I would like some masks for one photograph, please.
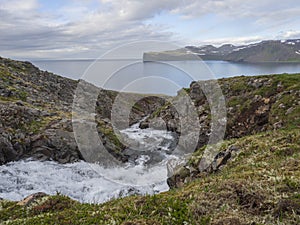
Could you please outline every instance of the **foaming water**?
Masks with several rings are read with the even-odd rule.
[[[147,186],[138,186],[122,185],[122,173],[114,175],[116,179],[118,175],[120,179],[120,183],[115,182],[108,180],[96,172],[91,165],[83,161],[64,165],[49,161],[43,162],[26,160],[28,161],[20,161],[7,164],[0,167],[0,176],[1,182],[0,193],[0,197],[11,200],[20,200],[33,193],[40,192],[44,192],[52,195],[58,192],[81,202],[100,203],[107,201],[113,198],[117,198],[133,194],[153,194],[168,190],[168,187],[165,181]],[[112,171],[112,173],[118,173],[118,171]]]
[[[144,129],[140,129],[139,126],[140,123],[135,123],[137,124],[134,124],[130,127],[126,129],[121,131],[121,133],[131,140],[136,142],[135,143],[130,143],[135,147],[143,150],[152,151],[168,151],[169,149],[170,144],[174,139],[173,133],[165,130],[157,130],[150,128]]]
[[[30,160],[25,160],[9,163],[0,167],[0,178],[1,182],[0,191],[0,197],[11,200],[20,200],[29,195],[38,192],[43,192],[52,195],[58,192],[81,202],[96,203],[101,203],[112,199],[134,194],[142,195],[159,193],[168,190],[169,188],[166,182],[167,176],[167,164],[170,159],[174,159],[174,156],[166,153],[173,138],[170,132],[151,129],[151,128],[142,130],[138,128],[138,123],[121,132],[134,141],[139,143],[140,148],[143,149],[132,161],[126,164],[121,168],[106,169],[96,164],[93,164],[82,161],[70,164],[61,164],[51,161],[47,161],[43,162]],[[154,163],[149,166],[148,162],[150,162],[155,155],[161,155],[160,160]],[[152,154],[145,154],[150,151]]]

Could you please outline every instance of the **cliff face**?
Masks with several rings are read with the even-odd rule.
[[[53,159],[62,162],[71,162],[81,158],[71,131],[71,113],[70,108],[72,103],[73,95],[77,82],[46,72],[41,71],[28,62],[19,62],[2,58],[0,60],[0,113],[1,121],[0,125],[1,133],[1,142],[6,144],[1,146],[1,153],[0,164],[26,157],[33,157],[39,159]]]
[[[12,161],[30,157],[41,160],[55,160],[62,163],[67,163],[83,159],[79,151],[74,137],[72,125],[72,107],[75,91],[79,82],[40,70],[28,62],[21,62],[3,58],[0,58],[0,149],[0,165]],[[121,161],[126,161],[126,157],[122,152],[126,147],[119,140],[114,133],[110,120],[112,104],[118,93],[114,91],[103,90],[92,85],[90,86],[99,93],[95,108],[95,117],[99,137],[111,154]],[[165,102],[155,97],[148,97],[135,104],[130,115],[130,124],[134,123],[157,108],[164,104]]]

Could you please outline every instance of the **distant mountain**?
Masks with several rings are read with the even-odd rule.
[[[196,55],[197,56],[204,60],[218,60],[238,62],[300,62],[300,39],[292,39],[288,40],[270,40],[248,45],[237,46],[230,44],[226,44],[219,47],[216,47],[212,45],[206,45],[198,47],[194,46],[187,46],[184,48],[172,51],[158,52],[152,52],[144,54],[144,61],[155,61],[184,60],[188,60],[197,59]]]

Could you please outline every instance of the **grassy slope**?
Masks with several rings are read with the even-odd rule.
[[[258,96],[271,101],[268,122],[269,126],[268,129],[273,129],[272,125],[281,120],[284,128],[299,128],[300,122],[300,106],[299,102],[300,98],[300,74],[281,74],[279,75],[247,76],[234,77],[232,78],[225,78],[218,80],[226,99],[226,106],[228,110],[231,107],[235,108],[232,116],[228,111],[228,118],[229,120],[227,126],[230,127],[235,124],[232,122],[239,122],[244,117],[250,117],[250,114],[254,114],[253,110],[257,110],[257,102],[253,100]],[[260,80],[262,83],[267,82],[268,84],[258,88],[248,85],[249,79],[256,80]],[[287,113],[288,108],[294,108],[291,112]],[[279,106],[283,105],[283,107]]]
[[[12,202],[2,201],[0,205],[0,223],[5,221],[9,224],[111,224],[245,224],[300,224],[300,132],[297,128],[290,130],[278,130],[227,141],[223,143],[222,150],[233,144],[241,149],[238,155],[223,168],[220,172],[197,179],[182,188],[173,190],[153,196],[133,196],[115,200],[100,205],[88,204],[81,204],[64,196],[54,196],[43,199],[38,203],[29,207],[19,206]]]
[[[270,119],[275,121],[275,117],[283,121],[285,129],[267,132],[236,139],[225,141],[221,150],[226,149],[233,144],[240,148],[239,155],[227,164],[220,172],[206,176],[202,176],[181,188],[153,196],[133,196],[115,200],[100,205],[86,204],[81,204],[67,197],[58,195],[42,199],[39,203],[28,207],[18,206],[16,202],[0,201],[0,223],[17,224],[131,224],[300,224],[300,141],[299,118],[299,108],[296,104],[298,95],[290,95],[286,92],[290,90],[296,91],[300,89],[300,75],[282,75],[272,77],[276,80],[271,85],[260,89],[258,94],[264,96],[271,96],[280,82],[287,91],[279,97],[270,112]],[[227,104],[231,106],[240,106],[247,105],[247,100],[254,96],[242,95],[238,93],[245,88],[246,77],[235,78],[235,82],[230,82],[230,91],[236,91],[239,98],[229,97]],[[285,115],[286,110],[290,107],[295,107],[291,114]],[[201,157],[201,151],[195,153],[195,158]],[[280,103],[286,106],[285,110],[279,107]],[[225,79],[219,82],[225,82],[230,79]]]

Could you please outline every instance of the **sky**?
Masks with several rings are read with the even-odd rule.
[[[300,38],[300,5],[298,0],[253,0],[249,1],[235,0],[0,0],[0,56],[18,59],[58,59],[95,58],[107,51],[123,44],[139,41],[151,40],[175,43],[179,46],[193,45],[198,46],[208,44],[220,45],[227,43],[239,45],[257,42],[263,40]]]

